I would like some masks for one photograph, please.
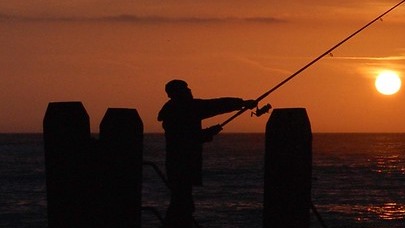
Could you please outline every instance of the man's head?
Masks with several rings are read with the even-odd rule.
[[[188,87],[188,85],[185,81],[176,79],[167,83],[165,87],[165,90],[169,98],[176,100],[183,100],[192,99],[193,97],[191,91]]]

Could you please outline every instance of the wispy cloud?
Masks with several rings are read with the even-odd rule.
[[[393,56],[376,57],[370,56],[357,56],[335,57],[331,57],[327,60],[340,60],[348,66],[343,68],[349,69],[357,69],[360,73],[366,77],[370,77],[374,78],[381,70],[386,69],[394,70],[399,71],[403,71],[405,68],[403,62],[405,59],[405,55],[400,54]]]
[[[376,57],[356,56],[334,57],[336,56],[331,57],[330,60],[352,60],[369,61],[396,61],[405,60],[405,55],[396,55],[398,56],[394,56]]]
[[[170,23],[206,24],[229,23],[261,23],[265,24],[280,23],[286,22],[285,20],[277,18],[271,17],[203,17],[172,17],[150,16],[142,16],[124,14],[122,15],[99,17],[30,17],[14,15],[0,14],[0,21],[4,21],[35,22],[57,22],[61,21],[66,22],[115,22],[140,23],[148,23],[153,24]]]
[[[276,57],[266,57],[261,56],[262,60],[261,62],[260,60],[250,57],[235,56],[234,59],[240,63],[243,64],[251,66],[253,68],[259,69],[264,71],[269,72],[280,74],[289,74],[293,73],[291,71],[280,68],[275,67],[268,64],[268,63],[272,61],[267,61],[271,59],[278,58]]]

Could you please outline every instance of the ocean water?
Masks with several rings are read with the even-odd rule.
[[[328,227],[369,227],[382,228],[405,227],[405,134],[313,134],[313,174],[312,201]],[[213,142],[205,145],[204,156],[204,187],[195,188],[196,219],[202,227],[238,227],[247,228],[262,227],[264,151],[264,134],[223,134],[216,137]],[[2,134],[0,138],[0,227],[47,227],[46,202],[46,193],[43,146],[41,135],[16,134],[12,135]],[[143,205],[155,208],[163,216],[168,203],[169,195],[166,187],[151,167],[144,167]],[[144,159],[154,163],[164,171],[164,137],[160,134],[145,134]],[[159,221],[151,211],[144,211],[142,215],[143,227],[159,227]],[[321,227],[316,217],[311,214],[311,227]]]

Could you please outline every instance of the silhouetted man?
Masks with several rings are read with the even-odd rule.
[[[202,130],[202,120],[217,115],[241,109],[244,107],[252,109],[257,106],[257,102],[253,100],[243,100],[239,98],[194,99],[190,89],[185,81],[179,80],[172,80],[166,84],[165,91],[170,99],[162,108],[158,116],[158,120],[163,122],[162,124],[165,131],[166,145],[166,170],[171,192],[171,198],[169,207],[166,214],[165,223],[165,228],[187,228],[192,227],[194,207],[192,192],[192,185],[202,186],[202,177],[201,173],[202,165],[202,143],[211,141],[213,136],[219,133],[223,129],[218,125]]]

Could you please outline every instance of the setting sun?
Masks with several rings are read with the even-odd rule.
[[[401,80],[397,72],[391,71],[381,71],[383,72],[379,73],[377,77],[375,82],[375,86],[378,92],[385,95],[390,95],[394,94],[398,92],[401,86]]]

